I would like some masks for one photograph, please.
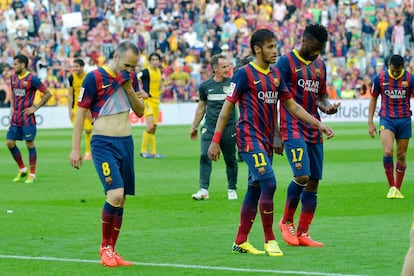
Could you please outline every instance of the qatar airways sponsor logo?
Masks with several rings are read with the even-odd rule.
[[[314,93],[318,93],[319,91],[319,81],[317,80],[309,80],[299,79],[297,82],[298,86],[303,88],[304,91],[306,91]]]
[[[403,90],[397,89],[386,89],[385,91],[384,89],[384,94],[390,98],[393,99],[397,99],[406,98],[407,91],[404,88]]]
[[[274,104],[277,103],[278,97],[278,92],[276,91],[269,91],[263,92],[265,91],[262,91],[258,92],[258,98],[262,100],[266,103],[270,104]]]

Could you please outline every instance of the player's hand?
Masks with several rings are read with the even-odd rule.
[[[341,104],[340,101],[339,103],[335,103],[330,105],[326,107],[325,113],[330,115],[333,114],[337,113],[338,109]]]
[[[34,114],[36,110],[36,107],[32,106],[31,107],[25,108],[23,112],[24,115],[27,116]]]
[[[323,124],[322,124],[320,128],[321,131],[326,137],[328,139],[332,138],[334,135],[334,134],[333,130],[329,127]]]
[[[274,139],[273,144],[274,152],[279,155],[280,155],[284,156],[283,155],[284,146],[282,140],[280,136],[275,136]]]
[[[208,152],[208,156],[211,160],[215,161],[219,160],[220,156],[220,145],[218,143],[212,142],[209,147]]]
[[[189,135],[190,133],[190,137],[192,140],[196,140],[198,137],[198,130],[196,128],[192,127],[191,127],[190,131]]]
[[[82,156],[80,151],[78,150],[72,150],[69,156],[70,164],[73,167],[77,169],[79,169],[82,164]]]
[[[369,135],[373,138],[375,138],[375,135],[377,132],[375,125],[373,123],[369,123],[369,127],[368,129]]]

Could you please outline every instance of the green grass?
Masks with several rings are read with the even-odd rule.
[[[282,275],[399,275],[407,248],[413,208],[414,155],[410,149],[408,155],[408,167],[402,192],[407,198],[403,200],[386,200],[387,187],[382,165],[382,147],[378,137],[374,140],[368,136],[366,124],[330,124],[337,134],[333,139],[325,141],[325,157],[324,178],[320,184],[318,209],[311,229],[313,238],[325,242],[324,248],[289,247],[283,242],[277,229],[277,223],[282,213],[287,186],[292,176],[286,157],[275,156],[274,163],[278,184],[275,200],[275,231],[286,256],[278,258],[231,254],[231,247],[238,225],[241,200],[228,201],[224,161],[214,162],[210,191],[210,201],[195,202],[190,197],[198,188],[199,141],[189,140],[189,126],[160,126],[158,130],[158,149],[168,158],[153,160],[136,157],[136,196],[127,198],[123,226],[117,247],[122,256],[136,263],[134,266],[109,269],[99,266],[98,249],[101,235],[100,214],[104,199],[102,189],[91,161],[86,161],[80,170],[71,169],[68,159],[71,145],[71,130],[38,130],[36,142],[38,154],[37,182],[32,185],[11,182],[17,170],[6,146],[0,147],[0,222],[1,228],[0,275],[7,275],[132,275],[220,275],[272,273]],[[249,238],[252,244],[261,248],[263,240],[261,223],[258,215]],[[242,198],[246,189],[247,166],[242,162],[239,167],[239,197]],[[133,129],[136,153],[138,157],[142,131],[141,127]],[[28,158],[24,144],[19,142],[25,162]],[[11,214],[5,210],[14,210]]]

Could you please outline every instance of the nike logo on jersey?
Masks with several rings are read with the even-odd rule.
[[[231,135],[232,138],[236,136],[236,133],[232,134]]]
[[[108,85],[102,85],[103,90],[104,89],[112,85],[110,84],[106,84]]]
[[[211,92],[215,89],[208,89],[208,92]]]
[[[261,82],[261,80],[255,80],[254,83],[255,85]]]
[[[384,82],[383,85],[388,85],[390,83],[388,82]]]
[[[295,72],[300,72],[302,69],[303,68],[295,68]]]

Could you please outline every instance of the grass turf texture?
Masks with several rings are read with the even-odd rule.
[[[159,153],[167,155],[166,159],[143,159],[138,156],[143,128],[139,127],[132,129],[135,139],[137,196],[127,198],[122,231],[116,248],[124,258],[135,263],[132,267],[105,268],[100,266],[98,252],[101,235],[100,213],[105,199],[92,162],[86,160],[79,171],[70,167],[68,157],[71,147],[71,129],[39,130],[36,141],[38,156],[37,182],[31,185],[11,182],[18,169],[5,145],[0,150],[0,180],[1,184],[0,201],[1,244],[0,257],[1,275],[126,275],[219,275],[271,273],[282,275],[327,275],[331,274],[376,275],[399,275],[408,244],[413,207],[414,154],[411,145],[408,154],[408,166],[402,192],[407,197],[403,200],[386,200],[387,190],[386,180],[382,165],[382,148],[378,135],[375,140],[368,136],[366,124],[330,124],[337,135],[333,139],[325,141],[325,155],[324,178],[320,184],[318,208],[311,230],[312,238],[325,242],[323,248],[290,247],[283,242],[276,225],[282,214],[287,186],[291,179],[291,172],[285,157],[275,156],[274,161],[278,184],[275,200],[275,231],[285,257],[274,257],[231,254],[231,248],[239,220],[239,211],[246,188],[247,169],[244,163],[239,164],[239,200],[228,202],[224,160],[214,163],[210,189],[210,201],[193,201],[190,196],[198,190],[199,140],[191,141],[188,134],[190,126],[160,126],[157,135]],[[259,249],[263,249],[263,235],[259,214],[250,235],[250,242]],[[28,151],[22,142],[17,142],[27,165]],[[5,130],[0,135],[5,138]]]

